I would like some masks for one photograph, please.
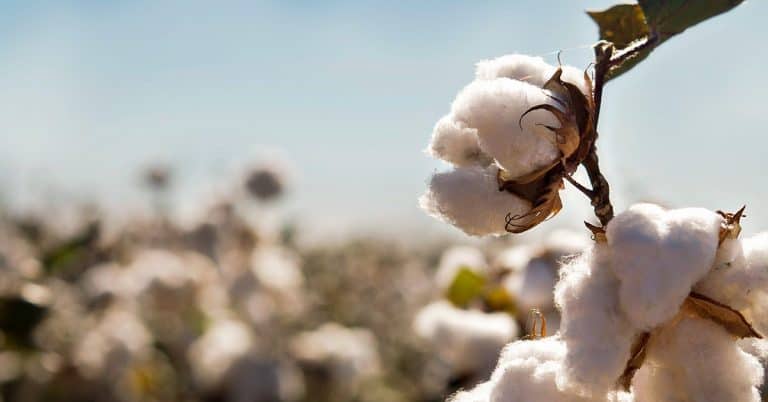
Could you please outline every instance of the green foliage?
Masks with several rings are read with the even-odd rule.
[[[741,4],[744,0],[639,0],[639,4],[619,4],[602,11],[587,11],[588,15],[595,21],[599,29],[600,39],[612,42],[619,52],[632,50],[631,56],[624,59],[618,64],[612,67],[607,78],[612,79],[631,69],[650,54],[655,48],[668,39],[703,21],[728,11]]]

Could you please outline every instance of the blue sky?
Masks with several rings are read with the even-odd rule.
[[[297,171],[288,209],[321,231],[385,229],[393,232],[417,228],[427,232],[445,229],[420,213],[415,202],[431,172],[445,167],[421,154],[435,121],[444,114],[457,91],[471,80],[475,61],[514,52],[542,55],[552,63],[559,48],[564,62],[586,68],[598,32],[582,9],[607,7],[612,1],[394,1],[279,1],[207,2],[185,1],[78,2],[10,1],[0,2],[0,180],[7,198],[26,202],[51,185],[71,199],[97,198],[112,207],[140,198],[136,178],[138,168],[151,160],[167,160],[179,170],[179,199],[188,204],[227,172],[231,165],[261,150],[280,149]],[[729,209],[748,203],[747,231],[768,227],[768,188],[763,183],[768,166],[765,68],[768,2],[750,1],[669,41],[632,72],[608,84],[600,125],[600,151],[607,175],[615,189],[618,210],[637,200],[653,200],[676,206],[690,205]],[[587,217],[587,201],[571,195],[564,214],[555,221],[575,225]]]

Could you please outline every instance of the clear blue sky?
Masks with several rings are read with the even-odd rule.
[[[0,6],[0,180],[7,198],[22,198],[49,184],[78,198],[98,197],[112,206],[137,196],[136,170],[147,161],[163,158],[176,166],[181,177],[180,197],[188,203],[219,174],[260,147],[281,149],[298,171],[289,207],[319,229],[387,227],[391,230],[422,228],[425,232],[442,226],[418,212],[416,201],[430,172],[444,167],[422,155],[434,122],[445,113],[456,92],[471,80],[475,61],[514,52],[542,55],[554,62],[554,50],[563,49],[563,62],[586,67],[598,32],[582,9],[607,7],[612,1],[328,1],[221,2],[173,1],[3,1]],[[749,204],[748,232],[768,228],[768,190],[764,178],[768,165],[767,66],[768,2],[753,0],[664,44],[639,67],[608,86],[602,115],[600,149],[606,172],[615,189],[619,209],[640,198],[671,204],[731,209]],[[556,220],[574,224],[585,218],[586,200],[565,205],[567,213]]]

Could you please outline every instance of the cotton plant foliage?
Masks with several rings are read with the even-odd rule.
[[[733,308],[732,314],[754,317],[757,329],[761,318],[754,314],[768,290],[765,271],[768,267],[768,235],[762,234],[742,240],[734,236],[726,218],[714,212],[692,208],[669,210],[650,204],[638,204],[614,218],[606,228],[606,241],[598,242],[564,267],[555,290],[555,300],[563,316],[559,333],[551,337],[513,342],[506,347],[490,380],[473,389],[456,394],[451,400],[455,402],[516,401],[673,401],[692,402],[711,401],[760,402],[759,388],[763,381],[763,368],[760,362],[768,349],[756,330],[752,337],[740,341],[725,321],[690,308],[689,293],[694,291]],[[625,377],[630,380],[626,391],[620,384]],[[630,363],[637,365],[627,375]],[[642,353],[638,352],[637,344],[642,344]]]
[[[454,225],[468,234],[480,236],[524,231],[560,210],[559,192],[564,172],[572,172],[583,154],[579,150],[589,146],[589,141],[583,139],[591,113],[591,82],[585,73],[569,66],[555,68],[539,58],[521,55],[509,55],[478,63],[475,80],[461,90],[452,104],[450,113],[436,123],[427,152],[432,156],[443,160],[454,166],[450,170],[434,174],[430,180],[427,192],[420,199],[420,206],[431,215]]]

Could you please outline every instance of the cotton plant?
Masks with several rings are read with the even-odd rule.
[[[488,381],[450,397],[453,402],[567,401],[700,402],[719,401],[760,402],[765,343],[768,278],[768,235],[762,234],[746,239],[740,237],[744,208],[732,213],[695,208],[667,209],[651,204],[637,204],[614,216],[607,180],[600,171],[595,144],[604,83],[629,70],[660,44],[693,25],[728,10],[740,3],[702,3],[680,8],[668,2],[646,0],[636,4],[624,4],[589,14],[599,25],[602,40],[596,44],[592,75],[570,66],[552,66],[533,56],[509,55],[478,63],[474,80],[458,93],[449,113],[436,123],[428,153],[451,164],[450,171],[435,173],[419,203],[426,212],[470,234],[480,236],[523,232],[554,216],[563,206],[558,193],[567,182],[590,198],[599,224],[585,223],[595,242],[562,266],[554,291],[554,302],[561,314],[560,330],[547,338],[540,327],[523,340],[506,345]],[[586,170],[591,188],[571,177],[580,166]],[[510,254],[509,260],[523,261],[522,253]]]

